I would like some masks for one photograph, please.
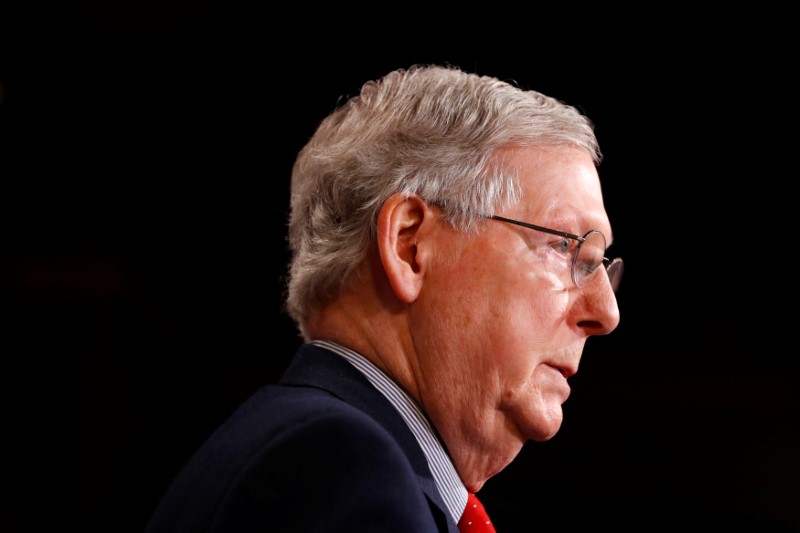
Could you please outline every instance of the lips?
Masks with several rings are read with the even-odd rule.
[[[569,367],[560,367],[545,363],[539,365],[539,385],[541,389],[540,393],[545,401],[554,401],[561,405],[569,397],[571,388],[567,378],[571,375],[574,375],[574,370]]]
[[[560,366],[549,364],[548,365],[560,372],[562,376],[566,379],[576,374],[577,373],[577,369],[573,367],[564,366]]]

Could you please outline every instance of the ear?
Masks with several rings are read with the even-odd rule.
[[[431,237],[430,233],[436,216],[427,204],[417,196],[406,197],[400,194],[395,194],[385,201],[378,215],[377,226],[377,242],[381,263],[389,283],[395,295],[401,302],[410,303],[416,299],[421,289],[426,267],[424,250],[428,249],[428,241],[423,242],[426,236]]]

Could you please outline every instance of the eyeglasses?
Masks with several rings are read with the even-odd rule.
[[[605,235],[598,230],[591,230],[582,236],[529,223],[519,221],[496,215],[491,215],[487,218],[559,236],[576,241],[578,243],[572,259],[571,272],[572,280],[577,287],[583,287],[599,269],[600,265],[604,266],[611,286],[614,293],[618,289],[623,270],[623,261],[620,257],[612,260],[604,256],[607,244]],[[562,253],[568,253],[570,245],[565,239],[562,243],[563,248]]]

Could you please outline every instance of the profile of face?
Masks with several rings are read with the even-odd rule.
[[[477,235],[459,232],[440,220],[430,237],[435,245],[435,256],[425,274],[425,282],[409,316],[419,363],[418,399],[440,433],[461,477],[472,491],[511,462],[527,440],[545,441],[557,434],[563,419],[562,405],[571,393],[567,379],[577,372],[587,337],[610,333],[619,323],[619,308],[606,272],[602,266],[578,288],[572,280],[572,262],[576,243],[559,236],[487,218],[485,228]],[[581,149],[561,146],[515,148],[504,155],[518,169],[523,185],[523,200],[515,207],[497,215],[581,235],[597,229],[611,242],[611,228],[604,206],[598,173],[590,155]]]

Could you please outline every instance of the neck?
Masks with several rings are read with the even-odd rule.
[[[373,293],[351,290],[339,296],[337,300],[326,305],[308,321],[307,328],[310,338],[316,340],[328,340],[345,346],[357,352],[385,373],[418,402],[420,401],[416,374],[417,366],[416,355],[408,333],[408,327],[404,313],[388,310],[385,305],[377,300]]]

